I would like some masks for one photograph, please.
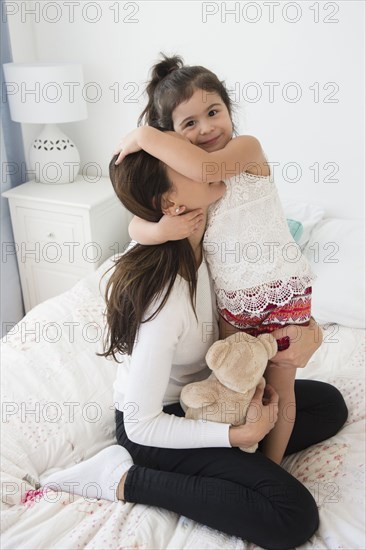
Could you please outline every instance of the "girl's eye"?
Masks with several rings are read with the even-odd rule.
[[[194,125],[194,121],[192,120],[193,121],[188,121],[185,126],[188,127],[192,127]]]
[[[217,110],[214,109],[208,112],[209,116],[215,116],[213,115],[217,114]]]

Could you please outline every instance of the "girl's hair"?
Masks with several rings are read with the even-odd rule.
[[[163,60],[155,64],[151,70],[151,78],[146,87],[146,91],[148,98],[148,103],[138,119],[138,125],[145,124],[152,126],[158,126],[167,130],[174,130],[172,118],[172,113],[179,104],[191,98],[195,91],[201,89],[207,92],[215,92],[219,95],[229,111],[230,118],[233,119],[233,105],[225,86],[213,72],[201,66],[190,66],[184,65],[183,59],[179,56],[168,57],[162,53]]]
[[[182,274],[188,280],[191,302],[193,310],[197,281],[195,256],[188,239],[178,241],[148,246],[137,244],[119,257],[103,276],[113,269],[105,290],[107,333],[104,344],[104,353],[96,354],[105,357],[112,355],[116,362],[116,352],[131,354],[140,324],[152,320],[164,306],[172,289],[178,273]],[[109,165],[109,174],[115,191],[119,199],[128,210],[137,216],[151,222],[158,222],[162,215],[163,195],[173,187],[167,176],[165,166],[161,161],[143,151],[126,156],[122,163],[114,165],[118,155],[114,156]],[[144,315],[154,299],[158,299],[158,306],[145,320]]]

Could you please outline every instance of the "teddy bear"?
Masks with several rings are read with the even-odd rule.
[[[238,332],[228,337],[224,340],[218,340],[210,347],[206,355],[206,361],[209,368],[213,371],[207,379],[186,385],[181,391],[180,402],[186,418],[228,423],[234,426],[244,424],[248,407],[259,384],[264,388],[265,382],[263,375],[269,361],[277,352],[278,348],[276,340],[272,335],[268,333],[255,337],[243,332]],[[258,443],[240,450],[253,453],[257,449]]]

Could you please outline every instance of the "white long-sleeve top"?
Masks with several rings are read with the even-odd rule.
[[[218,337],[218,320],[214,293],[206,262],[203,260],[197,272],[196,320],[191,304],[188,283],[178,275],[166,304],[154,319],[140,325],[132,355],[119,355],[117,361],[124,360],[118,367],[117,377],[114,384],[114,399],[116,408],[124,413],[125,429],[129,439],[142,445],[172,448],[229,447],[229,424],[200,420],[187,419],[163,412],[163,406],[179,402],[181,390],[186,384],[205,379],[212,373],[205,363],[205,356],[208,349]],[[146,319],[155,310],[160,301],[156,300],[146,312]]]

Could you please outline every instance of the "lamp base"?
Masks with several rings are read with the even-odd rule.
[[[79,171],[80,163],[80,157],[77,149],[74,143],[61,131],[57,125],[49,124],[44,126],[42,131],[32,144],[30,150],[30,170],[34,176],[35,181],[47,184],[59,184],[72,183],[75,179]]]

